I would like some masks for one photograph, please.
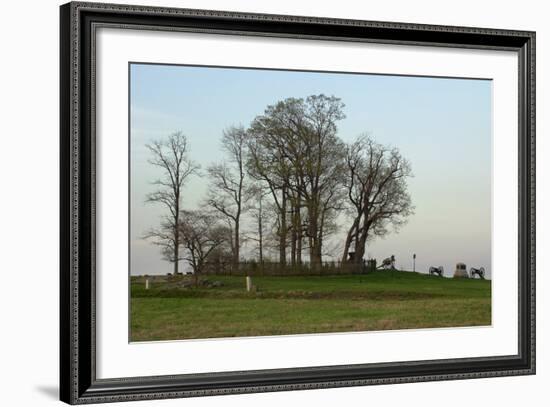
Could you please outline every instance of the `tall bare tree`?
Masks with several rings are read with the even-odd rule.
[[[225,218],[228,222],[233,234],[231,242],[233,257],[233,267],[237,270],[240,259],[241,235],[241,221],[243,213],[247,210],[246,205],[249,195],[245,188],[246,143],[247,136],[245,128],[241,126],[239,127],[230,127],[223,132],[221,143],[222,150],[226,153],[227,161],[220,164],[215,164],[209,167],[208,171],[211,181],[211,186],[208,198],[208,203]]]
[[[188,263],[192,267],[193,271],[195,285],[198,285],[199,276],[203,273],[206,263],[212,253],[223,244],[227,241],[228,235],[227,230],[213,214],[203,210],[182,211],[182,218],[179,224],[179,230],[183,247],[183,257]]]
[[[145,237],[151,239],[162,248],[163,257],[174,264],[174,274],[178,274],[180,256],[179,251],[181,243],[179,228],[181,214],[182,192],[184,184],[191,175],[197,172],[199,168],[188,156],[189,148],[186,136],[181,132],[174,132],[166,138],[152,142],[146,146],[152,155],[148,162],[161,170],[162,174],[160,178],[152,182],[158,189],[147,195],[146,202],[162,204],[169,212],[163,216],[160,227],[150,230]]]
[[[355,142],[348,146],[346,158],[347,173],[345,184],[349,201],[349,208],[353,220],[346,237],[342,262],[349,262],[350,249],[353,244],[354,250],[353,262],[362,262],[365,252],[366,242],[372,237],[386,235],[389,225],[397,229],[406,222],[408,216],[414,213],[410,195],[407,190],[407,178],[412,176],[410,163],[400,153],[396,148],[389,148],[375,142],[367,136],[362,135]]]

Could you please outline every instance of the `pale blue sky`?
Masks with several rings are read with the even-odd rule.
[[[444,265],[446,275],[451,275],[456,262],[464,262],[469,266],[491,268],[491,164],[492,83],[488,80],[481,80],[354,74],[131,64],[131,274],[151,274],[171,272],[171,266],[162,260],[158,248],[140,238],[146,230],[156,224],[162,212],[162,207],[144,203],[145,195],[153,189],[149,183],[159,175],[147,162],[148,154],[144,144],[179,130],[183,131],[188,137],[192,158],[206,168],[209,164],[224,159],[218,143],[225,127],[241,124],[247,126],[256,115],[262,114],[266,106],[288,97],[302,97],[322,93],[339,97],[345,104],[346,119],[338,123],[338,135],[345,141],[350,141],[362,133],[369,133],[377,142],[397,147],[411,163],[414,176],[408,183],[416,213],[400,231],[372,243],[368,249],[368,255],[381,259],[395,253],[398,267],[412,269],[412,252],[417,254],[416,271],[426,271],[430,265]],[[198,207],[206,192],[207,180],[203,177],[194,177],[185,187],[183,205],[187,208]]]

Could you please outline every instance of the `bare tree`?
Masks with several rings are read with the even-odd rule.
[[[244,185],[246,174],[245,168],[246,160],[246,130],[241,126],[239,127],[231,127],[223,132],[221,143],[222,149],[226,153],[228,160],[220,164],[216,164],[209,167],[208,171],[211,181],[211,186],[208,198],[208,203],[225,218],[228,222],[233,234],[231,242],[233,257],[233,267],[237,270],[240,259],[241,235],[241,220],[243,213],[247,210],[246,205],[249,195],[245,189]]]
[[[162,219],[160,227],[150,230],[145,237],[151,239],[162,248],[162,252],[165,259],[174,263],[174,274],[179,274],[179,260],[181,260],[179,253],[181,242],[178,226],[180,222],[181,211],[182,191],[185,181],[200,168],[188,156],[189,149],[186,136],[181,132],[176,132],[164,139],[155,141],[145,146],[152,153],[148,163],[161,169],[163,175],[151,184],[157,186],[157,190],[147,195],[146,202],[162,204],[169,211]]]
[[[349,207],[353,221],[348,231],[344,246],[342,262],[350,261],[349,256],[351,246],[354,246],[353,262],[361,262],[365,253],[365,248],[367,240],[376,236],[384,236],[388,231],[388,227],[392,226],[395,230],[405,223],[408,216],[414,213],[414,208],[411,203],[411,199],[407,189],[407,178],[412,176],[410,164],[399,152],[396,148],[389,148],[376,143],[367,136],[363,135],[348,147],[346,159],[347,173],[345,184],[349,201]]]
[[[182,211],[182,219],[179,224],[179,230],[183,247],[183,257],[188,263],[192,267],[193,271],[195,285],[198,285],[198,278],[203,272],[207,261],[212,253],[223,244],[227,241],[228,235],[227,230],[213,214],[206,211],[198,210],[188,211]]]

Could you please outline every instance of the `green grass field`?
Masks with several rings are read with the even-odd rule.
[[[145,290],[144,277],[131,277],[131,341],[141,341],[315,333],[421,328],[491,325],[491,281],[483,280],[441,278],[411,272],[379,271],[364,275],[288,277],[253,277],[253,283],[257,288],[257,292],[245,292],[245,277],[213,276],[207,279],[223,282],[223,286],[214,288],[179,288],[176,281],[158,282],[151,278],[149,290]]]

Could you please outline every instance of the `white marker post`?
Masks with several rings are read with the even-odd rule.
[[[149,288],[149,281],[146,277],[145,284],[145,289],[148,290]]]
[[[247,292],[250,292],[252,288],[252,281],[250,276],[246,276],[246,288]]]

